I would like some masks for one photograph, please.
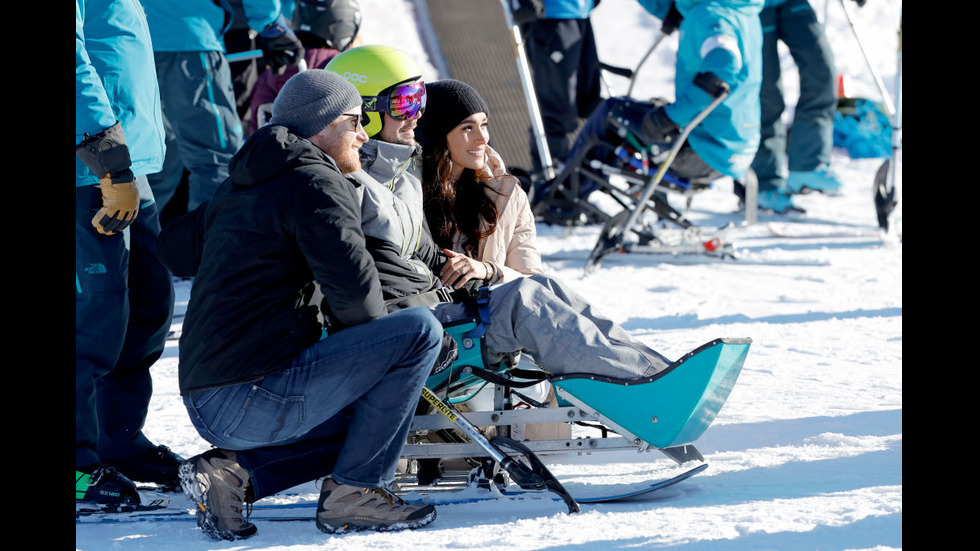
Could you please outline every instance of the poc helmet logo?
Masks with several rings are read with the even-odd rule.
[[[354,73],[349,71],[346,71],[343,76],[346,79],[356,83],[365,84],[368,79],[366,75]]]

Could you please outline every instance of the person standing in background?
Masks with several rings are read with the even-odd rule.
[[[204,2],[197,0],[143,0],[152,39],[168,146],[163,170],[149,179],[162,209],[166,208],[187,170],[187,206],[181,205],[177,212],[191,210],[209,198],[228,175],[228,162],[243,143],[243,130],[236,103],[231,73],[222,38],[233,18],[233,9],[226,1]],[[303,48],[282,12],[280,0],[243,0],[242,6],[250,28],[256,29],[266,63],[279,72],[303,58]]]
[[[164,446],[153,445],[142,432],[152,392],[150,369],[163,352],[175,298],[169,273],[156,256],[156,240],[160,231],[159,212],[146,176],[161,169],[164,155],[164,133],[160,113],[160,101],[147,22],[138,0],[76,0],[76,510],[131,510],[140,504],[134,481],[151,482],[170,490],[178,488],[177,470],[181,459]]]

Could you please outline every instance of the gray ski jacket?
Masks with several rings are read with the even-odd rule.
[[[415,147],[388,143],[371,139],[360,150],[362,170],[349,175],[361,185],[356,189],[361,197],[361,219],[367,247],[375,261],[385,299],[390,302],[439,289],[442,285],[436,274],[447,259],[435,245],[429,233],[422,209],[422,190],[419,176],[420,166],[419,152]]]

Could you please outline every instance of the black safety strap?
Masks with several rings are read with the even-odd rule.
[[[522,388],[533,386],[550,378],[548,373],[538,370],[529,370],[517,368],[508,369],[503,373],[497,373],[481,368],[475,367],[471,367],[473,375],[488,382],[505,387]],[[514,378],[528,380],[516,380]]]
[[[490,291],[489,287],[482,287],[477,291],[476,295],[469,298],[475,305],[478,322],[475,328],[463,335],[464,338],[476,339],[481,338],[486,332],[491,323],[489,311],[489,301]]]
[[[441,303],[457,303],[462,302],[470,297],[470,291],[465,288],[457,290],[447,287],[442,287],[427,292],[414,294],[387,300],[386,303],[389,312],[415,306],[428,306]]]

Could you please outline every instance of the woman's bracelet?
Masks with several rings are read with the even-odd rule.
[[[487,281],[493,281],[496,274],[496,270],[493,264],[484,260],[483,263],[487,271],[487,277],[484,279]]]

